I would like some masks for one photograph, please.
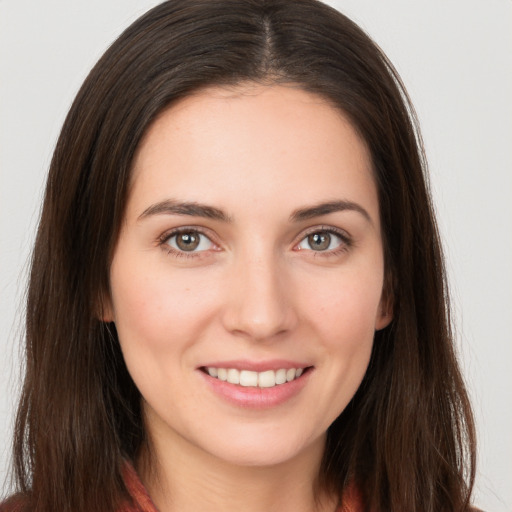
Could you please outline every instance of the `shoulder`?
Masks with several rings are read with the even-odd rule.
[[[18,494],[10,497],[6,500],[0,503],[0,512],[29,512],[28,503],[27,499],[23,496]]]
[[[116,508],[116,512],[158,512],[154,504],[149,496],[134,467],[130,462],[125,461],[122,470],[123,480],[128,494],[124,497]],[[19,493],[9,497],[4,501],[0,501],[0,512],[33,512],[34,509],[31,498],[25,494]]]

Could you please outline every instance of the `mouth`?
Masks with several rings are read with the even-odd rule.
[[[293,368],[283,368],[275,370],[266,370],[261,372],[246,370],[241,370],[234,368],[226,368],[209,366],[207,367],[201,367],[201,371],[216,379],[244,387],[265,388],[270,388],[283,385],[296,380],[309,371],[313,367]]]

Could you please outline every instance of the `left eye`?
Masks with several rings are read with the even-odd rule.
[[[320,252],[334,250],[341,246],[344,242],[341,236],[328,231],[317,231],[306,236],[297,246],[300,249],[306,249]]]
[[[180,252],[196,252],[208,250],[213,247],[212,241],[205,235],[196,231],[183,231],[170,236],[166,242],[173,249]]]

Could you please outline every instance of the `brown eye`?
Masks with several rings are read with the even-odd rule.
[[[307,237],[307,241],[309,246],[312,250],[319,251],[323,251],[329,248],[331,241],[331,235],[326,232],[318,232],[312,234]]]
[[[327,253],[325,254],[330,254],[339,249],[347,248],[352,244],[348,236],[333,230],[325,229],[319,229],[316,231],[311,232],[303,238],[297,246],[296,246],[298,250],[303,250]]]
[[[176,244],[179,249],[183,251],[192,251],[196,249],[199,245],[200,239],[197,233],[190,232],[188,233],[181,233],[176,236]]]
[[[186,252],[190,253],[195,252],[200,252],[212,249],[215,246],[207,236],[195,230],[183,231],[170,235],[164,243],[169,246],[177,252]]]

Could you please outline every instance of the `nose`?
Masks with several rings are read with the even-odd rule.
[[[223,312],[223,323],[225,328],[234,335],[255,341],[272,340],[293,330],[297,323],[298,316],[292,300],[293,294],[289,277],[280,264],[277,257],[252,254],[245,257],[238,258],[231,269],[226,289],[227,300]]]

